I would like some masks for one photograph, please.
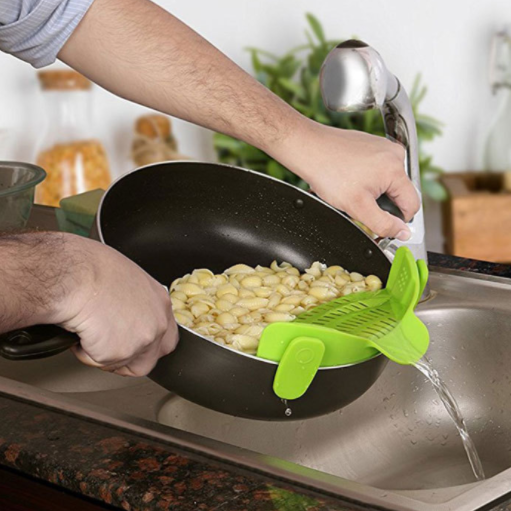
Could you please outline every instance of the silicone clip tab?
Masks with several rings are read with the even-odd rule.
[[[274,379],[273,388],[276,395],[282,399],[292,400],[301,397],[307,390],[314,378],[321,363],[325,350],[325,345],[319,339],[308,337],[297,337],[290,342],[285,351],[281,359]]]

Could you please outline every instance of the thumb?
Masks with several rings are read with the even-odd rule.
[[[102,365],[93,360],[85,351],[80,345],[76,346],[71,347],[71,351],[73,352],[77,359],[85,365],[98,368],[102,367]]]

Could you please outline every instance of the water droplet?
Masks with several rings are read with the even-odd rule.
[[[288,417],[292,415],[292,410],[290,408],[286,408],[285,413],[286,416]]]

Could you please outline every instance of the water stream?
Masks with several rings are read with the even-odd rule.
[[[484,480],[485,476],[481,461],[473,441],[469,434],[466,424],[458,405],[455,399],[427,357],[424,357],[414,365],[432,384],[438,396],[454,423],[458,431],[471,466],[477,480]]]

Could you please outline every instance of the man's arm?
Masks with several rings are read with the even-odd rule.
[[[72,292],[73,284],[79,286],[86,271],[78,260],[78,256],[62,235],[52,235],[33,233],[20,235],[4,235],[0,237],[0,284],[1,288],[0,299],[0,323],[2,332],[34,324],[52,322],[54,313],[62,302],[66,300]]]
[[[177,343],[177,327],[173,318],[169,296],[163,287],[135,264],[114,250],[97,242],[66,233],[27,233],[0,236],[0,333],[34,324],[57,324],[81,336],[80,346],[74,350],[79,359],[86,364],[132,376],[145,375],[154,367],[158,358],[171,352]]]
[[[59,54],[59,58],[105,88],[122,97],[149,107],[243,140],[263,150],[306,180],[321,197],[361,221],[380,236],[396,236],[406,240],[410,232],[402,221],[380,210],[375,201],[382,193],[388,193],[409,220],[419,208],[419,200],[414,188],[404,172],[404,150],[399,146],[380,137],[323,126],[304,117],[259,83],[186,25],[170,14],[148,0],[95,0],[92,5]]]

